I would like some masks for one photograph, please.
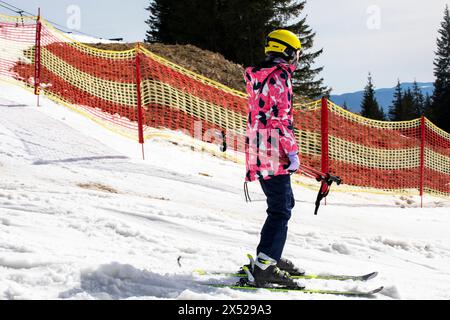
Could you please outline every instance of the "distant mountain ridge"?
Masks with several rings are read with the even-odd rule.
[[[346,93],[339,95],[331,95],[330,98],[333,102],[341,106],[345,103],[347,104],[349,110],[357,113],[361,111],[361,104],[363,99],[364,91],[360,91],[351,93]],[[385,112],[387,113],[392,102],[395,90],[395,86],[391,88],[383,88],[375,90],[375,95],[378,102]],[[417,82],[422,91],[424,95],[428,94],[431,96],[434,90],[434,84],[430,82]],[[413,89],[413,83],[407,82],[401,84],[402,90]]]

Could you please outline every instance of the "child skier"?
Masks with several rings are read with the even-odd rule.
[[[266,56],[265,61],[255,67],[248,67],[245,73],[247,92],[249,96],[249,108],[246,145],[246,182],[259,181],[263,191],[267,198],[267,219],[262,229],[260,242],[257,248],[257,256],[256,261],[252,261],[247,270],[253,278],[256,286],[263,287],[269,283],[274,283],[289,286],[297,286],[290,275],[300,275],[305,272],[297,268],[289,260],[281,258],[287,235],[288,225],[295,202],[291,186],[290,175],[298,170],[300,165],[297,142],[293,130],[293,102],[292,75],[296,68],[301,52],[302,47],[299,38],[292,32],[285,30],[275,30],[267,37],[265,50]]]

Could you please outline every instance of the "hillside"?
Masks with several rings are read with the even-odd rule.
[[[140,146],[134,141],[118,136],[76,113],[43,98],[41,108],[34,107],[35,96],[19,88],[0,82],[0,238],[0,299],[321,299],[350,299],[341,297],[299,293],[275,293],[264,290],[246,292],[207,287],[206,283],[224,283],[234,280],[220,277],[203,277],[193,274],[194,269],[233,271],[247,262],[246,253],[253,253],[258,242],[260,229],[266,217],[264,196],[257,184],[250,184],[250,191],[254,202],[246,205],[242,188],[244,168],[240,165],[193,151],[189,146],[175,145],[160,139],[150,139],[145,143],[146,161],[140,160]],[[425,197],[425,208],[421,210],[419,197],[342,193],[336,187],[317,216],[313,216],[316,191],[295,185],[294,193],[297,200],[290,226],[288,242],[284,255],[311,273],[361,274],[377,270],[380,276],[367,283],[344,281],[302,280],[308,287],[343,290],[364,290],[384,285],[385,289],[377,299],[450,299],[450,277],[448,271],[450,260],[450,201]]]
[[[150,51],[167,59],[187,69],[239,91],[245,92],[245,85],[243,77],[244,69],[242,65],[236,64],[224,58],[221,54],[201,49],[192,45],[169,45],[157,43],[153,44],[146,43],[142,44]],[[364,91],[351,92],[337,95],[331,95],[330,98],[333,102],[341,106],[346,102],[351,112],[359,113]],[[375,92],[377,100],[387,114],[392,101],[395,88],[377,88]],[[126,50],[135,47],[136,43],[88,43],[88,45],[101,49],[108,50]],[[424,94],[432,95],[433,87],[433,83],[418,83]],[[305,103],[310,102],[308,99],[297,97],[296,103]],[[402,89],[405,90],[412,87],[413,83],[402,83]]]
[[[341,95],[331,95],[331,100],[337,104],[342,106],[347,103],[349,110],[357,113],[361,111],[361,104],[363,99],[364,91],[356,91],[358,92],[339,94]],[[395,87],[391,88],[381,88],[375,90],[375,95],[378,102],[383,109],[386,114],[387,114],[392,103],[395,90]],[[418,83],[424,95],[432,95],[433,93],[434,87],[433,83]],[[413,89],[413,83],[401,83],[402,90]]]
[[[158,43],[143,43],[143,46],[150,51],[166,59],[187,69],[231,88],[242,92],[246,91],[243,75],[245,70],[244,66],[232,62],[228,60],[221,54],[202,49],[190,44],[186,45],[170,45]],[[89,46],[105,50],[129,50],[137,45],[134,43],[106,42],[98,43],[98,39],[93,39],[85,44]],[[310,98],[295,96],[295,104],[302,104],[311,102]],[[80,40],[86,40],[85,37],[80,37]]]
[[[243,75],[244,71],[244,67],[229,61],[220,54],[198,48],[192,45],[168,45],[156,43],[154,44],[144,43],[143,46],[152,52],[165,58],[168,60],[203,76],[225,85],[236,90],[245,92],[245,87]],[[88,45],[99,49],[110,50],[127,50],[133,48],[137,44],[131,43],[89,43]]]

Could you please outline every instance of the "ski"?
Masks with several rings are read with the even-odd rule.
[[[344,275],[322,274],[316,274],[294,275],[290,276],[294,279],[311,279],[326,280],[345,281],[349,280],[356,281],[368,281],[375,278],[378,274],[378,272],[374,272],[359,276],[349,275]],[[202,276],[219,276],[230,277],[243,278],[247,278],[247,274],[243,273],[237,273],[215,272],[208,272],[201,269],[196,269],[195,273]]]
[[[369,291],[345,291],[322,289],[311,289],[299,287],[300,288],[292,288],[280,286],[270,286],[261,288],[248,284],[236,284],[232,285],[222,284],[207,284],[208,286],[216,288],[227,288],[237,290],[254,291],[263,290],[267,290],[273,292],[298,292],[310,294],[315,294],[336,295],[350,297],[370,298],[382,291],[385,287],[379,287],[373,290]]]

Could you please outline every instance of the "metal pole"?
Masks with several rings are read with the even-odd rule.
[[[423,208],[424,185],[425,169],[425,152],[426,132],[426,120],[425,116],[421,116],[421,141],[420,162],[420,188],[421,204],[421,208]]]
[[[39,7],[38,12],[38,14],[36,26],[35,49],[35,63],[34,86],[34,92],[37,97],[37,105],[39,108],[40,102],[39,100],[40,96],[40,87],[41,65],[41,31],[42,27],[41,20],[41,12]]]
[[[142,101],[141,96],[141,69],[140,50],[140,46],[139,42],[136,46],[136,56],[135,60],[136,68],[136,76],[137,98],[137,109],[138,121],[139,143],[141,144],[142,148],[142,152],[143,160],[145,160],[144,146],[143,123]]]
[[[321,149],[321,171],[326,174],[329,173],[329,118],[328,99],[325,97],[323,97],[321,107],[321,142],[322,140]],[[325,200],[325,206],[326,204],[326,198]]]
[[[321,171],[325,174],[329,172],[329,120],[328,101],[326,97],[322,98],[321,117],[321,138],[322,142],[321,149]]]

